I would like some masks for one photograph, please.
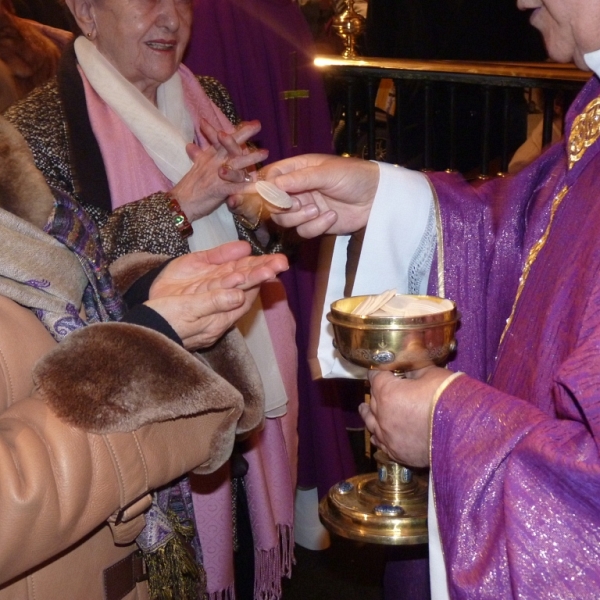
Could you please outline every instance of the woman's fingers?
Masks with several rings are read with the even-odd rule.
[[[193,164],[190,170],[170,191],[178,200],[189,220],[193,221],[209,214],[230,197],[243,193],[247,185],[251,184],[256,180],[255,165],[266,160],[269,154],[268,150],[250,148],[246,147],[246,141],[260,130],[260,123],[256,121],[242,123],[233,133],[219,131],[205,120],[201,121],[201,131],[210,145],[204,149],[193,143],[186,145],[186,151]]]
[[[235,241],[207,251],[187,254],[172,261],[160,272],[150,288],[150,299],[157,299],[165,297],[199,293],[220,288],[236,288],[246,290],[259,285],[288,269],[288,260],[283,254],[275,254],[256,256],[249,256],[249,243]]]
[[[261,125],[260,121],[256,120],[250,121],[243,121],[237,126],[235,131],[231,134],[235,140],[238,144],[242,145],[261,131]]]
[[[206,290],[222,288],[236,288],[244,290],[248,290],[276,277],[280,273],[289,268],[287,258],[281,254],[273,254],[273,255],[253,256],[248,257],[218,266],[213,266],[210,273],[206,273],[192,281],[188,280],[182,283],[186,288],[186,293],[191,293],[197,290]]]
[[[201,251],[192,253],[198,257],[198,260],[202,260],[211,264],[222,264],[234,260],[238,260],[250,256],[252,250],[249,243],[241,240],[238,240],[226,243],[205,251]]]
[[[227,158],[219,170],[219,177],[224,181],[230,183],[239,184],[243,183],[248,184],[256,181],[256,174],[254,166],[266,160],[269,154],[268,150],[256,150],[245,155],[234,158]],[[239,190],[241,193],[243,190]]]
[[[201,131],[206,138],[210,143],[215,150],[219,150],[221,147],[221,143],[219,139],[219,133],[206,119],[202,118],[200,123],[200,127]]]
[[[198,330],[194,332],[190,327],[185,338],[182,337],[185,347],[190,350],[211,346],[247,312],[258,294],[258,288],[244,292],[240,290],[216,290],[211,298],[214,311],[211,315],[205,316],[192,325]],[[242,301],[238,304],[235,297],[230,294],[232,292],[240,292],[244,295],[240,297]]]

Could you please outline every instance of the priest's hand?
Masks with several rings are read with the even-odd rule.
[[[434,395],[443,381],[452,375],[451,371],[435,366],[431,366],[415,371],[409,372],[406,379],[396,377],[393,373],[375,370],[368,373],[371,386],[371,397],[370,404],[360,404],[359,411],[367,428],[372,434],[371,440],[373,444],[388,454],[392,459],[411,467],[429,467],[429,456],[432,412],[434,407]]]
[[[287,228],[295,227],[299,235],[306,238],[311,238],[325,233],[338,235],[351,233],[364,227],[368,220],[372,203],[379,183],[379,169],[378,164],[364,160],[317,154],[308,154],[281,160],[261,169],[267,180],[294,197],[292,208],[284,212],[279,210],[272,210],[271,218],[280,225]]]
[[[257,296],[262,283],[271,279],[288,268],[287,258],[280,254],[250,256],[250,246],[245,242],[232,242],[207,251],[188,254],[171,261],[156,278],[150,289],[149,299],[145,303],[167,320],[182,340],[186,349],[193,350],[211,346],[247,312]]]

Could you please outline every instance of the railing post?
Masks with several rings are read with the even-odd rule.
[[[501,162],[499,176],[507,175],[509,162],[509,129],[510,107],[510,88],[505,87],[503,90],[503,103],[502,126],[503,126],[502,135]]]
[[[375,153],[376,147],[376,119],[375,96],[375,84],[376,80],[370,77],[367,83],[367,89],[368,105],[367,109],[368,119],[368,159],[373,161],[376,157]]]
[[[544,148],[550,144],[552,140],[552,136],[554,116],[554,106],[556,94],[555,90],[549,89],[544,89],[544,103],[543,124],[542,147]]]
[[[479,176],[480,179],[489,179],[490,145],[491,110],[491,86],[485,85],[483,91],[483,112],[482,135],[482,153],[480,169],[481,173]]]
[[[433,154],[432,150],[433,128],[433,116],[432,93],[432,85],[427,81],[424,86],[425,102],[425,121],[424,144],[424,156],[423,171],[432,170],[433,164],[432,156]]]
[[[402,150],[403,118],[404,116],[402,108],[403,97],[401,88],[402,84],[401,80],[394,79],[396,99],[395,106],[395,135],[390,135],[389,146],[393,152],[390,152],[389,161],[390,162],[399,164],[401,162]]]
[[[346,147],[346,153],[350,156],[356,156],[357,141],[356,137],[357,133],[356,120],[356,82],[354,78],[350,77],[346,79],[347,85],[346,121],[346,136],[347,140]]]
[[[446,170],[448,172],[456,172],[457,145],[456,134],[457,119],[456,108],[456,93],[457,89],[455,84],[449,84],[449,145],[448,166]]]

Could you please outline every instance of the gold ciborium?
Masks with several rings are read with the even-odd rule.
[[[430,296],[396,296],[397,300],[408,298],[417,301],[425,301],[428,311],[412,316],[392,316],[378,313],[366,316],[352,313],[353,309],[363,302],[367,296],[357,296],[334,301],[327,317],[333,326],[335,346],[346,360],[366,368],[392,371],[398,375],[433,364],[443,364],[455,348],[455,333],[458,317],[456,306],[452,301]],[[423,544],[427,542],[427,476],[394,461],[379,449],[374,455],[378,468],[378,472],[355,476],[332,487],[327,496],[320,501],[319,511],[321,519],[326,527],[340,536],[356,540],[393,545]]]

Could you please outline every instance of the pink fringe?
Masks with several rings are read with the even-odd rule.
[[[293,553],[294,543],[294,535],[293,526],[289,525],[278,525],[278,531],[282,556],[281,571],[281,577],[291,578],[292,572],[292,567],[295,562],[295,558]]]
[[[255,573],[254,600],[280,600],[282,595],[281,577],[290,578],[294,562],[293,549],[294,544],[293,525],[277,525],[279,541],[279,547],[268,550],[255,549]]]
[[[205,596],[206,600],[235,600],[235,594],[234,585],[232,584],[225,589],[214,591],[216,592],[209,593]]]

